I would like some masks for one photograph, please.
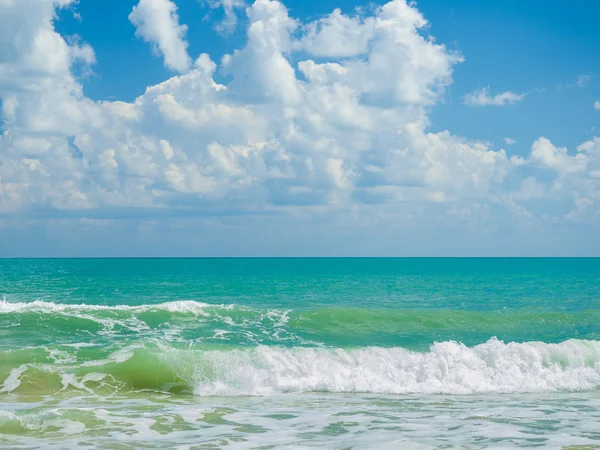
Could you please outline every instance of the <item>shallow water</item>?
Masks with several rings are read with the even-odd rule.
[[[0,444],[7,448],[116,448],[212,448],[225,446],[236,448],[347,448],[397,449],[414,448],[499,448],[522,447],[565,448],[575,445],[597,448],[600,438],[600,397],[595,393],[526,394],[497,396],[403,396],[311,393],[252,397],[227,398],[135,393],[105,397],[61,395],[51,400],[31,399],[4,403],[5,412],[0,412]]]
[[[554,448],[600,448],[600,343],[598,335],[600,312],[600,260],[596,259],[356,259],[200,259],[158,260],[0,260],[0,391],[0,447],[5,448],[489,448],[535,447]]]

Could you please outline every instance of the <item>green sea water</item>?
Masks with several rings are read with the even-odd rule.
[[[540,446],[546,448],[600,448],[600,259],[463,259],[325,258],[283,259],[0,259],[0,448],[502,448]]]

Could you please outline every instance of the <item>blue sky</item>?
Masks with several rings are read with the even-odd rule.
[[[522,144],[524,153],[537,137],[544,135],[560,146],[576,146],[591,135],[598,126],[598,115],[592,106],[595,99],[600,98],[600,60],[597,56],[600,48],[600,35],[597,24],[600,5],[590,1],[557,2],[548,7],[547,2],[529,1],[425,0],[416,4],[430,23],[430,32],[437,40],[462,53],[466,60],[455,68],[454,80],[442,102],[433,109],[431,116],[434,129],[450,129],[457,134],[501,144],[504,137],[511,136]],[[134,36],[134,28],[127,17],[136,4],[136,0],[96,2],[82,0],[74,9],[82,16],[81,20],[74,18],[71,10],[63,10],[56,28],[66,35],[79,35],[94,48],[98,62],[94,67],[95,75],[82,80],[86,94],[95,100],[115,99],[131,101],[143,93],[146,86],[159,83],[174,74],[163,65],[162,59],[152,54],[148,44]],[[181,21],[189,26],[187,34],[191,56],[206,52],[215,60],[243,45],[245,35],[242,28],[228,36],[215,32],[214,24],[223,19],[223,13],[196,0],[176,1]],[[462,105],[461,97],[475,88],[489,86],[495,91],[529,92],[527,101],[509,108],[472,109]],[[352,1],[293,1],[284,2],[293,15],[302,20],[311,20],[326,15],[336,8],[350,14],[358,7],[369,7],[369,3]],[[576,86],[579,78],[586,79],[584,88]],[[373,2],[378,6],[386,2]]]
[[[13,2],[0,3],[0,87],[3,135],[0,141],[0,256],[401,255],[599,255],[596,237],[600,223],[600,106],[600,32],[597,26],[600,4],[588,1],[556,2],[423,0],[415,3],[393,0],[389,2],[194,0],[36,0],[36,14]]]

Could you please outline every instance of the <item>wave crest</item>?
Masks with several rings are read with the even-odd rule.
[[[194,392],[199,395],[263,395],[281,392],[304,392],[308,391],[380,393],[385,394],[457,394],[461,395],[495,393],[577,391],[596,389],[600,384],[600,342],[571,340],[560,344],[547,344],[539,342],[519,343],[506,343],[494,339],[471,348],[455,342],[435,343],[427,353],[414,352],[399,348],[371,348],[326,350],[302,348],[288,349],[261,347],[249,351],[217,352],[207,353],[201,356],[194,373]]]
[[[150,389],[207,396],[269,395],[281,393],[317,392],[395,394],[445,394],[458,395],[595,390],[600,386],[600,341],[570,340],[556,345],[541,342],[507,343],[492,339],[487,342],[470,348],[457,342],[434,343],[428,352],[415,352],[400,348],[386,348],[370,347],[350,349],[290,348],[264,346],[226,349],[204,348],[177,349],[162,346],[120,350],[104,360],[82,364],[22,364],[12,370],[0,387],[0,391],[17,393],[40,384],[28,378],[43,376],[45,389],[52,391],[70,389],[93,392],[99,388],[105,393],[111,391]],[[57,377],[53,387],[50,381],[50,371]]]

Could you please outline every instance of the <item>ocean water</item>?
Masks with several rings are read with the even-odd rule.
[[[101,449],[175,448],[290,449],[310,448],[353,449],[511,448],[528,447],[579,449],[600,448],[600,259],[17,259],[0,261],[0,448]]]

